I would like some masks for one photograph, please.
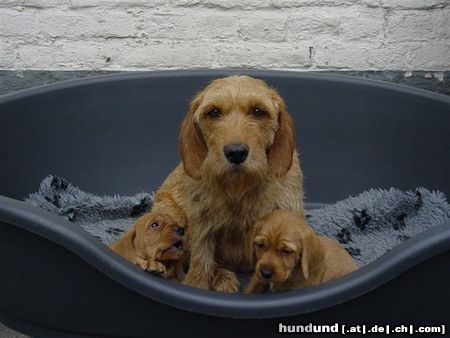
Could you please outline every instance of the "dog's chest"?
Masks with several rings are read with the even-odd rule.
[[[194,219],[198,219],[201,223],[206,225],[215,231],[223,231],[225,236],[228,231],[233,232],[238,232],[242,234],[242,231],[251,228],[257,220],[268,213],[273,210],[275,206],[273,202],[264,197],[263,193],[258,194],[254,193],[235,200],[229,200],[224,196],[209,196],[205,194],[195,203],[192,204],[191,213]]]
[[[251,266],[251,259],[249,247],[249,234],[251,233],[251,229],[246,231],[229,231],[229,229],[224,228],[215,233],[215,241],[216,245],[215,252],[215,259],[219,266],[230,269],[234,271],[238,271],[245,272],[250,270]]]
[[[235,270],[246,271],[250,266],[250,261],[249,238],[252,229],[257,220],[274,209],[275,205],[272,201],[264,197],[264,193],[244,195],[244,197],[238,200],[228,200],[222,196],[216,196],[212,197],[205,194],[201,195],[189,210],[192,219],[188,222],[196,222],[199,226],[210,229],[209,233],[213,235],[216,245],[215,252],[216,260],[221,266]]]

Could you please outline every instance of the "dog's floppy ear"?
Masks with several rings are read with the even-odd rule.
[[[197,124],[194,120],[194,115],[199,106],[202,99],[202,95],[201,93],[194,98],[194,99],[191,103],[190,108],[181,125],[178,143],[179,152],[182,160],[184,169],[187,174],[193,178],[196,179],[200,178],[200,168],[207,154],[207,148]]]
[[[112,244],[111,244],[110,248],[117,253],[126,259],[132,262],[132,263],[136,263],[136,255],[133,243],[136,234],[135,227],[134,225],[130,230],[129,230],[117,241]]]
[[[302,247],[301,266],[301,270],[306,281],[310,277],[311,273],[321,267],[323,263],[324,256],[320,240],[318,236],[311,229],[307,229],[302,235]]]
[[[262,228],[262,224],[258,221],[249,232],[247,240],[247,250],[250,254],[251,263],[252,267],[256,262],[256,255],[254,241],[256,236],[258,235]]]
[[[291,167],[293,158],[293,153],[295,146],[295,129],[292,117],[290,115],[286,110],[285,103],[277,93],[273,90],[272,99],[277,108],[279,113],[278,118],[278,127],[272,144],[269,149],[268,156],[268,163],[271,171],[276,177],[284,176]]]

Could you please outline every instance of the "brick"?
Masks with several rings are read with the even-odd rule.
[[[152,38],[160,38],[172,40],[185,40],[190,41],[200,39],[233,39],[238,37],[238,20],[231,15],[218,15],[217,13],[195,14],[195,11],[182,12],[168,14],[159,12],[153,15],[145,15],[142,31]]]
[[[427,1],[419,0],[381,0],[382,6],[387,8],[402,9],[424,9],[424,10],[436,8],[441,8],[445,7],[449,4],[448,0],[425,0]]]
[[[327,38],[335,38],[339,36],[349,40],[353,40],[371,38],[379,36],[383,25],[383,14],[382,10],[369,10],[363,7],[356,7],[354,8],[338,9],[328,12],[324,12],[317,8],[294,12],[290,15],[287,23],[288,31],[288,40],[295,41],[309,39],[315,39],[319,37]]]
[[[67,0],[2,0],[0,3],[0,7],[8,7],[10,8],[16,6],[21,7],[44,8],[49,8],[61,6],[68,4],[71,1]]]
[[[300,46],[289,43],[240,43],[235,45],[225,44],[217,46],[217,57],[216,61],[217,67],[258,68],[284,69],[285,68],[302,68],[311,66],[311,61],[309,58],[307,45]]]
[[[331,13],[322,13],[319,11],[316,10],[312,11],[301,11],[290,15],[287,24],[288,33],[287,37],[289,41],[295,41],[311,39],[316,36],[321,35],[338,35],[339,33],[338,26],[339,28],[339,18],[335,15]]]
[[[215,49],[210,45],[197,44],[194,46],[189,46],[182,44],[149,44],[138,46],[128,46],[120,50],[117,57],[117,63],[126,68],[137,69],[159,69],[182,68],[195,68],[210,67],[213,63]]]
[[[16,61],[13,49],[13,43],[11,42],[6,38],[0,38],[0,68],[4,68],[6,69],[10,68],[14,68],[15,62]]]
[[[168,1],[162,0],[129,0],[125,1],[121,0],[70,0],[68,6],[73,9],[85,8],[94,7],[100,7],[123,8],[130,8],[137,7],[152,8],[156,8],[167,5]]]
[[[347,45],[343,44],[338,44],[334,45],[330,44],[324,47],[318,47],[315,51],[315,64],[320,69],[348,69],[349,63],[356,69],[372,69],[395,70],[413,70],[417,69],[424,70],[446,70],[450,65],[450,61],[448,57],[450,54],[450,46],[445,44],[429,45],[424,45],[420,43],[404,43],[398,44],[376,45],[368,43],[352,44]]]
[[[324,6],[346,6],[358,3],[358,0],[340,0],[342,1],[334,0],[175,0],[172,2],[174,6],[191,7],[200,7],[224,9],[238,9],[243,10],[266,9],[291,8],[299,8],[313,6],[317,7]]]
[[[96,69],[105,65],[104,59],[102,59],[103,47],[101,50],[91,42],[87,43],[83,43],[63,40],[58,40],[52,44],[46,45],[36,43],[20,45],[15,48],[18,59],[17,64],[17,68],[36,69],[46,69],[50,68],[63,69],[71,68],[82,69]]]
[[[48,35],[54,37],[78,37],[83,36],[88,37],[92,36],[115,37],[124,37],[136,35],[137,31],[138,19],[131,14],[124,11],[115,10],[107,10],[102,8],[100,9],[91,9],[80,11],[67,11],[63,10],[45,11],[38,15],[36,22],[36,28],[39,34]]]
[[[12,9],[0,9],[0,35],[7,36],[12,36],[30,34],[34,32],[34,22],[35,18],[34,11],[20,11]]]
[[[417,10],[409,11],[397,11],[390,14],[388,18],[388,22],[386,26],[386,34],[388,41],[422,41],[427,42],[434,39],[448,39],[450,36],[450,9],[442,9],[444,10],[421,11]]]
[[[260,17],[250,17],[240,18],[238,32],[240,37],[245,41],[268,41],[273,42],[286,41],[287,35],[287,13],[283,16],[267,15]]]
[[[382,33],[384,21],[384,12],[380,9],[369,10],[366,8],[358,6],[359,7],[353,7],[346,10],[339,16],[339,27],[341,34],[347,40],[356,40],[360,41],[364,39],[369,40],[379,37]]]

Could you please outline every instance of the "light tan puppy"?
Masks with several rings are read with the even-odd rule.
[[[353,259],[337,241],[318,235],[309,227],[304,218],[285,210],[277,210],[267,215],[257,222],[253,239],[253,244],[257,262],[255,268],[255,272],[244,293],[261,293],[266,291],[270,288],[273,292],[278,292],[317,285],[337,278],[356,270],[357,266]]]
[[[294,125],[281,97],[263,81],[246,76],[233,76],[213,81],[194,98],[181,126],[179,137],[179,150],[182,162],[167,178],[155,195],[152,212],[166,213],[177,221],[178,209],[182,210],[186,216],[189,227],[187,232],[188,248],[190,255],[190,267],[184,283],[196,287],[227,292],[237,292],[239,283],[233,271],[249,271],[253,267],[251,251],[247,244],[254,225],[257,220],[273,210],[281,208],[290,210],[299,215],[303,215],[302,188],[302,176],[295,148]]]
[[[111,244],[110,248],[124,258],[146,270],[156,273],[164,278],[181,280],[183,277],[183,260],[184,252],[183,248],[184,240],[184,227],[175,222],[171,217],[165,214],[155,213],[148,213],[138,219],[129,231],[122,236],[119,240]]]

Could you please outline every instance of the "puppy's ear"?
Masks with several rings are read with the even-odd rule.
[[[293,153],[295,146],[295,129],[292,117],[290,115],[286,110],[285,104],[281,97],[273,90],[272,96],[272,100],[277,107],[279,113],[278,118],[278,127],[272,144],[269,149],[268,156],[268,163],[271,171],[276,177],[284,176],[291,167],[293,158]]]
[[[136,222],[134,223],[132,231],[134,231],[134,234],[131,240],[131,244],[134,250],[135,255],[139,256],[141,258],[145,259],[149,259],[148,254],[146,251],[146,246],[144,242],[145,233],[149,231],[149,225],[155,221],[151,214],[152,213],[147,213],[136,220]]]
[[[110,248],[121,256],[135,264],[136,262],[136,256],[134,247],[133,243],[136,233],[135,228],[135,224],[131,229],[126,232],[120,239],[110,245]]]
[[[311,229],[307,229],[302,235],[302,246],[301,267],[302,273],[306,281],[311,276],[312,272],[320,268],[323,263],[324,256],[322,247],[318,236]]]
[[[207,154],[207,148],[197,124],[194,120],[194,115],[199,106],[203,96],[201,92],[191,103],[190,108],[181,125],[178,143],[179,152],[182,160],[185,172],[194,179],[200,179],[200,168]]]
[[[258,235],[262,228],[262,224],[258,221],[249,232],[247,240],[247,252],[251,253],[250,254],[251,262],[252,267],[256,262],[256,255],[254,241],[256,236]]]

